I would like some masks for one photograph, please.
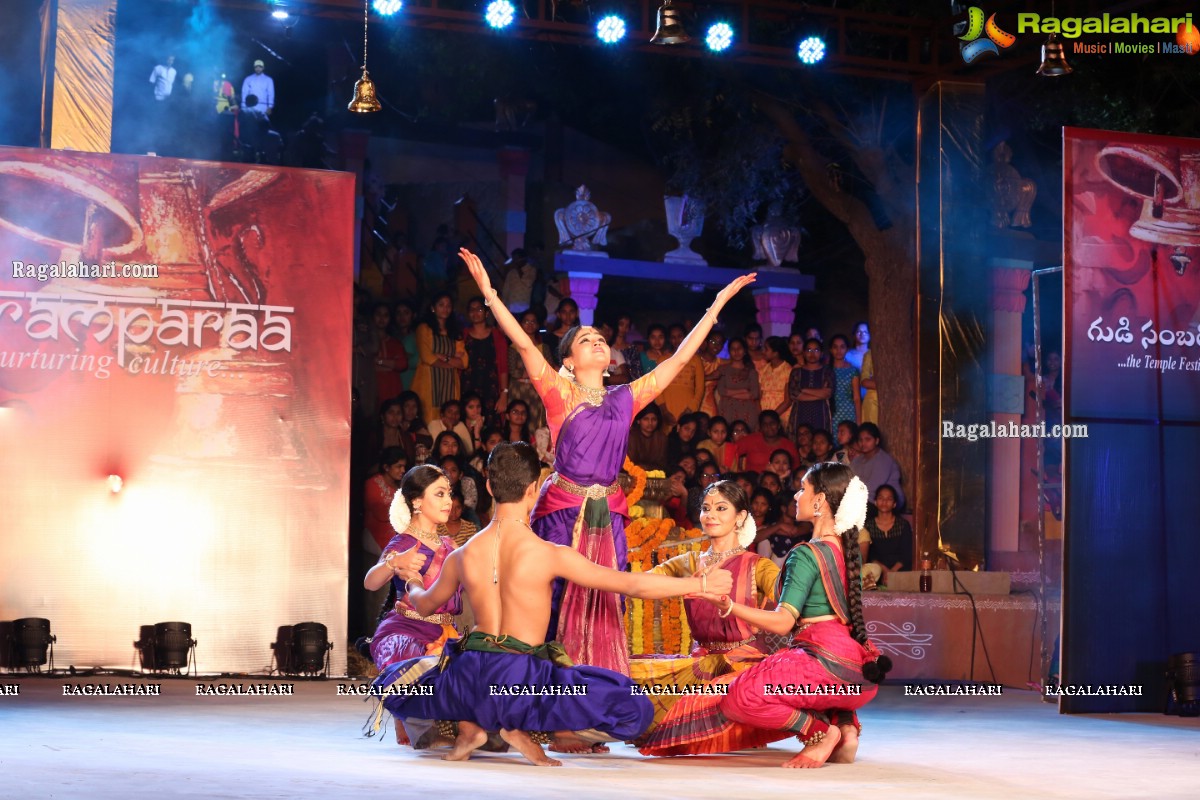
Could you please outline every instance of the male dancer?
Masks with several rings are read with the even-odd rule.
[[[417,574],[400,573],[414,582],[407,597],[419,614],[433,613],[461,584],[475,613],[476,629],[460,641],[447,646],[448,664],[426,673],[418,683],[432,686],[432,693],[392,694],[385,704],[397,719],[457,720],[459,734],[448,760],[463,760],[487,741],[487,731],[494,731],[536,766],[559,766],[530,737],[527,731],[556,731],[556,738],[574,736],[588,742],[632,740],[642,734],[653,719],[651,702],[632,691],[632,681],[616,672],[592,666],[572,666],[558,642],[545,642],[553,580],[563,578],[589,588],[651,600],[705,591],[722,595],[733,587],[731,573],[717,569],[688,578],[621,572],[596,565],[570,547],[551,544],[537,537],[527,523],[538,496],[539,459],[533,446],[520,442],[497,445],[488,459],[488,487],[497,504],[492,523],[447,558],[435,583],[427,591],[420,588]]]

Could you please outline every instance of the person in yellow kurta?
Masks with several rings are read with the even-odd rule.
[[[654,743],[654,728],[689,687],[699,687],[723,675],[744,670],[764,659],[768,652],[766,640],[759,630],[730,616],[721,617],[713,605],[702,600],[685,599],[684,606],[694,643],[690,656],[653,656],[630,659],[630,675],[644,690],[655,706],[654,723],[649,730],[649,742]],[[732,572],[734,585],[730,594],[736,601],[758,608],[773,608],[778,567],[771,561],[745,549],[756,537],[755,524],[749,514],[749,504],[744,491],[733,481],[720,481],[710,485],[701,499],[701,525],[712,544],[705,553],[687,552],[656,567],[651,572],[678,577],[687,577],[712,564]]]
[[[441,405],[449,400],[457,400],[460,395],[460,375],[467,368],[468,360],[461,330],[453,313],[453,302],[448,292],[436,295],[431,304],[427,318],[417,326],[415,333],[419,362],[416,369],[411,389],[421,398],[425,420],[433,420],[439,418]]]
[[[659,403],[664,407],[667,417],[667,428],[673,428],[684,414],[700,411],[704,398],[706,376],[703,362],[697,354],[689,360],[672,383],[663,390]],[[670,327],[668,336],[672,352],[676,351],[684,338],[685,331],[681,325],[675,324]]]
[[[861,407],[862,422],[879,423],[879,402],[873,366],[873,355],[869,349],[863,356],[862,363],[861,382],[864,392]]]

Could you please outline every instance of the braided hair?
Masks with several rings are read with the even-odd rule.
[[[858,544],[858,528],[854,527],[840,534],[843,549],[847,579],[847,597],[850,615],[851,636],[865,647],[868,643],[862,608],[861,554]],[[806,476],[816,494],[824,494],[829,513],[836,516],[847,487],[855,474],[848,466],[832,462],[818,463],[810,468]],[[891,660],[884,654],[863,664],[863,678],[871,683],[880,683],[892,666]]]

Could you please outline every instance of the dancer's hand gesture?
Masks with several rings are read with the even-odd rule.
[[[487,272],[478,256],[464,247],[459,250],[459,255],[466,264],[471,275],[486,300],[491,300],[493,289]]]

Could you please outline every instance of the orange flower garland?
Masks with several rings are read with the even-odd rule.
[[[647,480],[647,472],[639,467],[626,456],[622,469],[634,479],[634,487],[626,495],[627,504],[631,507],[639,502],[644,493]]]

